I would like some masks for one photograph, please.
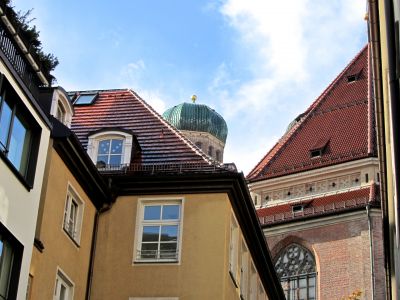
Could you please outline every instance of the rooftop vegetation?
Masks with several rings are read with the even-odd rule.
[[[43,51],[42,44],[39,38],[39,32],[35,25],[30,25],[35,19],[31,17],[32,9],[25,12],[15,10],[11,0],[6,0],[0,4],[8,19],[12,24],[27,48],[29,52],[35,59],[44,75],[51,85],[57,79],[50,73],[55,69],[59,62],[56,56],[50,53],[46,53]]]

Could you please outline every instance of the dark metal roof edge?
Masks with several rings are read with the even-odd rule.
[[[53,146],[75,178],[79,183],[97,209],[100,209],[104,204],[112,202],[112,194],[103,178],[79,142],[77,138],[65,125],[62,131],[59,126],[55,125],[56,129],[52,131]]]

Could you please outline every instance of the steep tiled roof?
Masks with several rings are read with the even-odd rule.
[[[254,181],[286,175],[376,155],[375,147],[374,126],[372,98],[370,93],[369,54],[366,46],[305,112],[301,116],[297,122],[285,134],[247,176],[248,181]],[[312,150],[321,150],[322,155],[312,154]]]
[[[177,164],[191,164],[200,166],[214,166],[215,168],[216,163],[194,145],[177,130],[167,122],[133,91],[128,89],[124,90],[115,90],[93,91],[99,94],[93,103],[89,105],[74,105],[75,113],[72,122],[72,128],[85,149],[87,146],[88,140],[88,136],[92,133],[105,128],[119,128],[131,131],[136,137],[140,145],[141,151],[140,155],[133,158],[132,163],[144,166],[148,165]],[[80,92],[69,92],[71,94]]]
[[[370,203],[375,205],[379,205],[377,197],[377,192],[378,190],[375,184],[371,184],[369,187],[335,194],[326,196],[322,196],[310,199],[257,209],[257,213],[260,219],[261,224],[275,223],[289,221],[300,218],[322,215],[339,211],[348,210],[364,206]],[[303,210],[299,212],[293,213],[292,207],[297,205],[303,205]]]

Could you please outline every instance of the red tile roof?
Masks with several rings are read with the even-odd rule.
[[[359,207],[364,207],[369,203],[376,205],[380,205],[377,196],[378,189],[374,183],[369,187],[356,190],[348,191],[326,196],[322,196],[311,199],[262,208],[258,209],[257,211],[261,224],[277,223],[289,221],[295,219],[309,217],[319,215],[323,215],[334,212],[352,209]],[[304,207],[303,211],[294,213],[292,211],[292,207],[296,205],[303,205]]]
[[[141,154],[133,159],[131,163],[144,166],[172,164],[192,164],[200,167],[209,166],[215,167],[216,163],[193,144],[177,130],[167,122],[133,91],[128,89],[124,90],[112,90],[98,91],[98,96],[94,103],[90,105],[74,105],[75,114],[73,118],[71,128],[77,136],[84,148],[86,148],[88,141],[88,137],[91,133],[104,128],[119,128],[131,131],[136,136],[141,148]]]
[[[374,118],[372,97],[370,97],[370,90],[369,53],[367,45],[301,116],[297,123],[284,135],[247,176],[248,181],[256,181],[269,178],[277,177],[299,172],[318,168],[376,155],[374,131]],[[312,157],[311,150],[326,146],[321,156]],[[348,76],[358,74],[358,79],[352,82],[348,82]]]

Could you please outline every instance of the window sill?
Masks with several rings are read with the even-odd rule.
[[[64,232],[68,237],[75,245],[77,248],[80,248],[80,243],[79,245],[78,240],[77,242],[63,226],[63,230]]]
[[[9,168],[14,174],[26,189],[29,191],[33,188],[33,184],[29,183],[24,177],[15,167],[6,156],[3,152],[4,151],[0,151],[0,157]]]
[[[150,265],[159,264],[178,264],[179,262],[179,260],[135,260],[134,259],[133,264],[143,265],[144,264],[152,264]]]

